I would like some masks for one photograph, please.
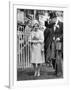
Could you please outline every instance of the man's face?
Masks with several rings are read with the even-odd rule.
[[[52,22],[53,21],[55,24],[57,20],[57,19],[58,18],[53,18]]]

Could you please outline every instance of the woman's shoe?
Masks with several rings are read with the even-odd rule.
[[[40,72],[38,72],[37,74],[38,78],[40,76]]]
[[[37,72],[36,70],[34,76],[37,76]]]

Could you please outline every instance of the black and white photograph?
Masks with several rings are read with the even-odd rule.
[[[16,13],[17,20],[17,35],[16,33],[17,39],[17,71],[17,81],[30,80],[36,80],[55,79],[59,79],[63,78],[63,61],[64,63],[63,54],[63,32],[64,28],[63,27],[64,23],[63,18],[64,20],[64,12],[61,10],[51,10],[29,9],[29,8],[27,9],[17,8],[17,15]]]

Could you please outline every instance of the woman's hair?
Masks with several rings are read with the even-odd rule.
[[[37,24],[37,27],[39,27],[39,24],[36,23],[33,25],[34,28],[36,24]]]

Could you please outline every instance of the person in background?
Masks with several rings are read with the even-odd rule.
[[[30,64],[31,62],[33,66],[35,71],[34,76],[40,76],[40,68],[41,66],[45,61],[46,60],[42,59],[42,54],[41,53],[42,49],[42,45],[44,41],[44,37],[43,33],[39,28],[39,22],[37,20],[33,20],[33,29],[29,38],[29,43],[31,43],[31,59]]]
[[[25,35],[25,41],[28,41],[28,38],[31,32],[32,28],[32,20],[28,20],[25,28],[25,33],[24,31]]]

